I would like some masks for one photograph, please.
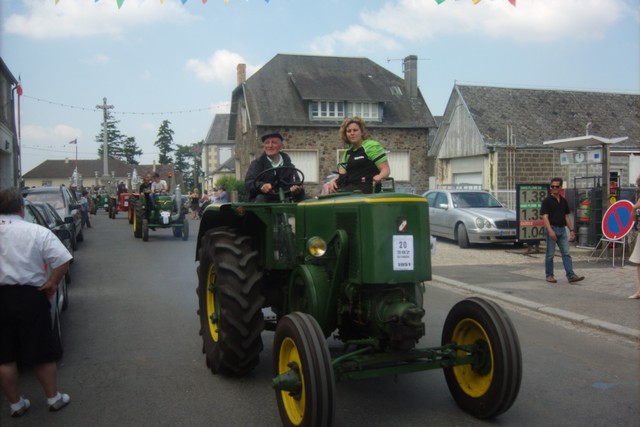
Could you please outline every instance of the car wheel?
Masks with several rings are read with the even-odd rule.
[[[81,230],[79,234],[77,236],[77,242],[82,242],[84,239],[83,235],[83,231]]]
[[[468,234],[466,228],[464,224],[459,224],[458,226],[456,236],[457,234],[457,240],[460,248],[461,248],[465,249],[470,247],[469,239]]]

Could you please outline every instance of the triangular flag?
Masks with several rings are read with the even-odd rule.
[[[439,4],[440,4],[444,2],[446,0],[434,0]]]
[[[515,8],[516,5],[516,0],[508,0]]]
[[[124,2],[124,0],[117,0],[117,5],[119,10],[121,8]]]
[[[76,144],[77,146],[77,138],[71,141],[69,141],[69,144]]]
[[[184,5],[187,1],[188,0],[181,0],[182,4]]]
[[[481,0],[472,0],[474,4],[478,4]]]

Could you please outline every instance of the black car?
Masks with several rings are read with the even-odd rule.
[[[71,222],[67,223],[61,218],[57,212],[49,203],[43,202],[31,202],[32,205],[35,206],[42,215],[46,222],[46,226],[58,236],[61,241],[72,255],[74,254],[71,237],[72,235]],[[72,282],[68,271],[66,278],[68,283]],[[68,233],[62,233],[61,230],[68,230]],[[70,217],[68,220],[71,221]]]
[[[37,201],[49,203],[58,213],[65,223],[71,224],[72,235],[71,240],[73,250],[77,250],[77,242],[83,241],[81,206],[69,189],[64,184],[57,187],[41,187],[29,188],[22,190],[22,195],[27,199],[33,202]]]
[[[56,295],[52,298],[50,310],[54,334],[57,339],[56,343],[62,350],[62,335],[60,317],[62,311],[66,310],[68,306],[68,300],[67,281],[65,276],[60,281]],[[47,223],[44,217],[36,207],[29,200],[25,199],[24,203],[25,213],[24,220],[48,228]],[[71,235],[68,229],[64,228],[53,232],[62,240],[71,240]]]

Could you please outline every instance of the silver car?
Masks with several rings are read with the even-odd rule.
[[[518,244],[516,241],[517,227],[516,212],[506,208],[488,192],[484,191],[460,190],[432,190],[423,194],[429,205],[430,229],[432,235],[456,240],[461,248],[467,248],[474,243],[511,243]]]

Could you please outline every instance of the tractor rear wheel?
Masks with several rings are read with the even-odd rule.
[[[144,211],[141,205],[141,202],[137,202],[134,213],[133,225],[134,233],[134,237],[138,238],[142,237],[142,223],[144,216]]]
[[[149,238],[149,228],[148,221],[147,219],[143,219],[142,222],[142,240],[146,242]]]
[[[456,403],[466,412],[478,418],[485,419],[496,417],[510,408],[518,395],[522,374],[522,362],[519,340],[515,329],[508,315],[494,302],[475,297],[461,301],[452,307],[445,321],[442,334],[442,346],[455,341],[459,345],[470,346],[475,345],[479,350],[473,355],[476,359],[472,364],[445,368],[444,373],[448,387]],[[458,349],[458,357],[469,354]]]
[[[258,252],[253,249],[250,236],[241,236],[225,227],[210,230],[203,238],[199,256],[200,262],[198,269],[199,283],[197,291],[199,302],[200,332],[202,336],[207,365],[214,374],[244,375],[252,371],[259,361],[259,355],[263,348],[261,333],[264,328],[264,318],[262,312],[264,298],[260,290],[262,274],[258,269]]]
[[[335,382],[330,353],[323,332],[314,317],[306,313],[294,312],[282,318],[278,323],[274,339],[274,367],[273,372],[277,385],[282,378],[282,387],[276,386],[276,397],[282,422],[286,426],[331,426],[334,418],[334,408]]]
[[[181,236],[183,241],[184,241],[188,240],[189,236],[189,222],[188,218],[184,218],[183,221],[183,225],[181,228]]]

